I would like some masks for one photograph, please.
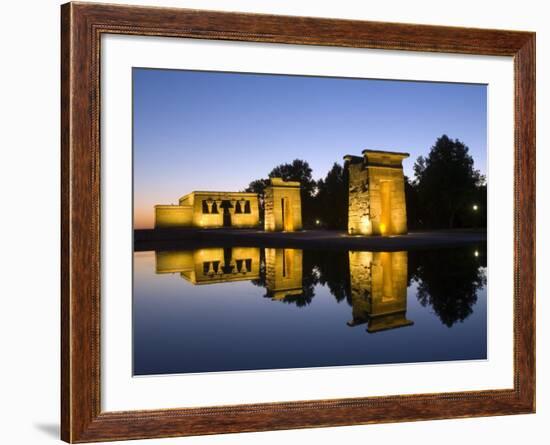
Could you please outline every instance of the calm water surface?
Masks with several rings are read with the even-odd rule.
[[[253,247],[200,248],[182,251],[134,252],[133,346],[134,374],[139,375],[374,364],[458,360],[487,359],[486,287],[486,245],[453,249],[401,252],[327,251]]]

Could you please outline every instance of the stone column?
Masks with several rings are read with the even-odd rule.
[[[211,262],[208,262],[208,268],[207,275],[214,275],[213,262],[209,261]]]
[[[204,202],[206,202],[209,214],[212,213],[212,209],[214,201],[210,198],[209,198]]]

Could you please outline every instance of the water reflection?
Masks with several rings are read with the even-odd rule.
[[[133,340],[134,344],[134,374],[139,375],[242,370],[482,359],[487,358],[486,279],[485,245],[431,251],[379,252],[259,247],[201,247],[187,250],[134,252]]]
[[[414,323],[406,318],[407,300],[407,252],[352,252],[349,255],[350,280],[351,284],[352,319],[347,325],[354,326],[367,323],[367,331],[371,333],[383,330],[397,328],[411,325]]]
[[[338,302],[346,300],[351,307],[351,319],[346,324],[351,327],[365,324],[368,333],[409,326],[415,323],[407,318],[407,290],[412,284],[416,284],[416,297],[422,306],[431,307],[443,324],[449,327],[459,321],[464,321],[473,311],[473,307],[477,301],[477,292],[486,285],[484,248],[455,249],[413,252],[382,252],[352,251],[346,252],[306,251],[289,248],[230,247],[218,248],[209,247],[182,251],[165,251],[155,252],[155,274],[178,274],[193,285],[201,285],[248,281],[266,290],[264,297],[300,307],[308,307],[315,295],[315,286],[320,284],[327,287]]]
[[[266,295],[274,300],[294,300],[299,301],[298,297],[303,296],[304,292],[303,285],[303,254],[302,250],[297,249],[265,248],[265,280],[267,292]]]
[[[205,248],[183,251],[166,251],[156,252],[156,274],[171,273],[180,273],[181,277],[196,285],[220,283],[245,280],[251,280],[259,278],[260,248],[242,247],[231,247],[227,248]]]
[[[486,264],[485,249],[446,249],[435,251],[425,251],[416,253],[412,258],[410,279],[417,283],[417,299],[423,307],[431,307],[445,326],[451,327],[458,322],[462,322],[471,315],[478,298],[478,292],[485,287],[487,281],[485,272]]]

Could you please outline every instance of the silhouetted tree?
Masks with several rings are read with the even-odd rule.
[[[445,227],[452,228],[456,226],[461,213],[470,209],[478,187],[483,183],[483,178],[479,171],[474,169],[474,160],[469,154],[469,148],[463,143],[457,139],[453,140],[446,135],[442,135],[435,143],[427,157],[420,156],[414,165],[415,179],[415,186],[418,196],[418,202],[424,222],[428,227]]]
[[[291,163],[281,164],[272,169],[268,176],[270,178],[279,177],[286,181],[299,181],[301,185],[301,190],[307,195],[312,196],[315,190],[316,184],[312,177],[312,170],[307,161],[296,159]]]
[[[253,181],[252,181],[244,191],[246,192],[255,193],[258,195],[259,203],[259,214],[260,224],[262,224],[264,220],[265,210],[265,188],[269,183],[269,179],[258,179]]]
[[[483,182],[482,184],[477,186],[474,194],[472,198],[472,205],[468,207],[462,215],[462,223],[464,227],[487,227],[487,185]]]
[[[473,307],[477,301],[477,293],[486,283],[486,277],[482,267],[486,267],[485,246],[477,248],[445,249],[409,253],[409,269],[412,280],[417,281],[417,298],[423,306],[431,306],[443,324],[449,327],[453,326],[457,321],[464,321],[473,311]]]
[[[304,257],[312,264],[314,269],[318,272],[318,283],[327,286],[331,294],[335,297],[338,302],[345,300],[351,301],[351,293],[349,277],[349,254],[347,250],[327,251],[312,251],[305,250]]]
[[[339,164],[335,162],[330,170],[324,179],[320,179],[317,183],[318,192],[315,197],[317,203],[316,210],[316,214],[322,226],[331,229],[347,229],[348,199],[348,186],[347,169],[345,169]]]
[[[422,227],[423,223],[420,212],[419,203],[418,190],[414,183],[405,175],[405,184],[404,182],[405,190],[405,194],[407,217],[407,223],[408,229],[416,229]]]
[[[314,286],[307,286],[307,285],[303,287],[303,293],[295,295],[291,294],[285,296],[281,301],[287,304],[293,304],[297,307],[301,308],[310,305],[315,295],[314,290]]]

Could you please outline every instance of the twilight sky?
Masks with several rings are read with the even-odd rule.
[[[194,190],[241,191],[252,180],[265,177],[274,166],[300,158],[309,162],[315,180],[324,177],[334,162],[342,163],[344,154],[360,155],[364,148],[409,152],[411,156],[403,162],[405,174],[412,177],[414,162],[419,155],[427,155],[436,138],[443,134],[462,140],[469,148],[477,169],[486,174],[487,118],[486,85],[294,76],[206,72],[133,68],[133,85],[134,228],[151,228],[154,224],[154,204],[177,204],[180,197]]]

